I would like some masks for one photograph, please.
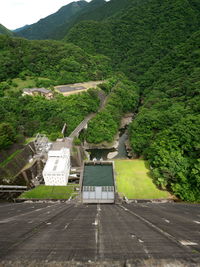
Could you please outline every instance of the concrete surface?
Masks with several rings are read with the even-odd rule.
[[[169,203],[157,204],[153,203],[137,204],[136,203],[119,205],[88,205],[61,203],[0,203],[0,261],[3,266],[168,266],[200,266],[200,206],[191,204],[181,204]]]

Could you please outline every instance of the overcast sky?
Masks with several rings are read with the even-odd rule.
[[[59,8],[71,2],[75,1],[77,0],[0,0],[0,24],[1,24],[8,28],[12,30],[23,26],[27,24],[31,24],[36,22],[40,19],[45,17],[51,14],[56,12]],[[88,3],[91,0],[87,0]]]

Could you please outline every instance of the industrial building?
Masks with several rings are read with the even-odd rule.
[[[98,162],[85,162],[84,165],[83,173],[82,178],[82,202],[85,203],[114,203],[115,199],[115,183],[114,179],[113,162],[104,162],[100,161]]]
[[[55,144],[56,149],[52,148],[48,153],[48,159],[45,166],[43,171],[43,175],[45,183],[45,185],[55,186],[66,186],[68,182],[68,179],[70,171],[70,149],[66,147],[63,147],[62,144],[60,145]],[[61,142],[59,143],[63,143],[65,142]]]
[[[49,90],[45,88],[24,88],[23,90],[23,94],[22,94],[23,96],[27,95],[32,96],[39,96],[37,95],[43,96],[47,99],[51,99],[53,98],[53,94],[52,91]]]

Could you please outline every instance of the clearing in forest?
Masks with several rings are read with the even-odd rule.
[[[150,170],[148,166],[148,162],[143,160],[137,160],[139,159],[135,160],[115,160],[116,184],[117,182],[117,191],[123,195],[124,195],[129,199],[158,199],[163,198],[165,199],[170,197],[170,194],[166,191],[159,190],[155,185],[152,180],[150,176]]]

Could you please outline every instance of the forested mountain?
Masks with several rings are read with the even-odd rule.
[[[138,155],[144,155],[150,162],[155,182],[163,188],[168,187],[177,195],[182,199],[191,201],[200,200],[200,46],[200,30],[191,36],[186,42],[178,46],[170,53],[151,67],[143,76],[142,85],[144,89],[143,103],[136,118],[133,122],[130,128],[131,144],[134,152]]]
[[[53,32],[52,33],[50,37],[52,39],[63,39],[67,34],[72,27],[82,21],[92,20],[93,21],[101,21],[114,15],[126,8],[127,8],[131,1],[132,0],[122,0],[124,1],[118,0],[114,0],[107,2],[103,0],[92,0],[92,1],[72,18],[71,21],[64,24],[59,27]]]
[[[87,1],[82,0],[81,1],[73,2],[61,8],[55,13],[49,16],[38,21],[38,22],[31,25],[27,25],[25,28],[19,29],[14,30],[18,34],[16,35],[32,40],[40,40],[49,39],[53,32],[56,32],[57,27],[61,26],[65,23],[69,23],[69,22],[75,14],[81,11],[84,7],[88,5]]]
[[[45,18],[34,24],[25,26],[25,28],[19,29],[14,30],[19,36],[24,37],[28,39],[38,39],[36,40],[53,39],[60,40],[64,38],[68,32],[73,26],[82,21],[89,20],[100,21],[112,16],[123,10],[125,8],[131,3],[131,0],[114,0],[107,2],[104,0],[93,0],[89,3],[83,0],[82,1],[74,2],[61,8],[59,11]]]
[[[191,201],[200,200],[200,120],[199,116],[200,108],[199,86],[200,82],[199,74],[200,64],[200,42],[198,29],[200,25],[200,3],[196,0],[177,0],[173,1],[167,0],[149,0],[139,1],[133,1],[128,9],[112,17],[102,21],[83,21],[73,27],[65,38],[67,42],[73,42],[92,54],[99,53],[110,57],[114,68],[124,72],[131,80],[136,81],[140,88],[141,100],[141,106],[137,115],[129,130],[131,145],[136,157],[143,156],[150,161],[154,181],[161,187],[166,187],[182,199]],[[106,135],[91,136],[89,130],[96,127],[94,118],[88,129],[88,141],[106,141]],[[101,120],[105,120],[105,115],[102,119],[99,114],[98,122],[101,126]],[[107,116],[109,122],[111,116]]]
[[[28,25],[25,25],[21,27],[14,30],[12,31],[16,33],[21,31],[24,30],[30,26],[31,25],[26,24]]]
[[[1,24],[0,25],[0,34],[8,35],[9,36],[13,36],[14,34],[13,35],[12,31],[9,30]]]
[[[56,41],[31,41],[20,38],[12,38],[2,35],[0,38],[0,51],[1,49],[0,58],[0,82],[20,76],[28,76],[45,77],[51,79],[53,84],[61,84],[66,83],[81,82],[89,80],[103,79],[110,73],[109,60],[107,57],[100,55],[90,55],[80,48],[74,45]]]
[[[189,201],[200,201],[200,99],[200,34],[199,30],[200,22],[200,0],[112,0],[108,2],[101,0],[93,0],[72,16],[69,21],[60,26],[52,27],[47,38],[62,38],[67,33],[63,42],[53,41],[30,41],[23,39],[0,36],[0,80],[9,83],[11,78],[31,76],[49,78],[50,84],[67,83],[85,81],[89,79],[104,79],[115,73],[113,78],[101,87],[110,97],[104,109],[89,123],[85,137],[88,142],[97,143],[106,141],[111,142],[118,130],[120,119],[126,111],[138,112],[129,129],[129,134],[132,150],[135,157],[143,157],[149,160],[152,172],[152,177],[155,183],[162,188],[167,188],[182,199]],[[20,132],[15,120],[23,114],[20,120],[21,130],[25,135],[32,135],[38,129],[44,129],[48,127],[49,133],[55,128],[58,132],[57,121],[60,128],[62,120],[69,119],[70,131],[75,126],[74,119],[77,115],[78,121],[82,118],[77,112],[85,114],[91,111],[89,104],[93,104],[96,111],[98,102],[94,93],[70,100],[58,99],[51,103],[41,99],[32,100],[28,99],[23,100],[25,104],[22,108],[18,101],[18,96],[9,96],[3,83],[1,106],[2,122],[10,124],[0,127],[0,132]],[[38,113],[33,107],[38,105],[41,111],[47,109],[51,118],[43,116],[42,112]],[[66,110],[70,111],[72,116],[68,118]],[[74,106],[79,106],[78,102],[82,100],[80,109]],[[16,109],[20,105],[20,114]],[[63,108],[59,109],[60,102]],[[19,115],[14,116],[15,112]]]
[[[112,59],[113,65],[122,70],[134,80],[139,78],[153,64],[168,53],[173,47],[180,43],[185,41],[190,35],[198,29],[200,24],[199,7],[199,0],[165,0],[161,1],[157,0],[146,0],[142,1],[134,0],[128,6],[128,8],[119,13],[115,16],[106,20],[100,22],[94,21],[85,21],[81,22],[71,29],[65,40],[74,43],[92,53],[100,53],[108,56]]]

